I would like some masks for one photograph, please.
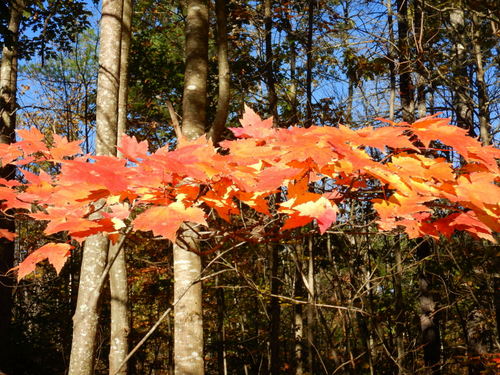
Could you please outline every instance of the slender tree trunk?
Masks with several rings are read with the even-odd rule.
[[[287,124],[293,125],[297,125],[299,116],[298,115],[297,85],[296,70],[297,50],[294,32],[292,28],[291,24],[288,23],[287,36],[289,40],[290,50],[290,79],[289,98],[291,110],[291,114]]]
[[[295,357],[295,375],[304,375],[304,321],[302,304],[294,304],[294,329],[295,351],[294,353]],[[304,299],[305,295],[305,292],[303,280],[302,263],[304,255],[304,249],[302,244],[300,244],[295,247],[296,251],[295,260],[295,274],[294,297],[297,299]]]
[[[500,341],[500,273],[497,273],[493,275],[493,286],[494,290],[493,297],[493,301],[495,309],[496,325],[497,339],[499,343]],[[498,259],[496,262],[497,266],[497,270],[500,269],[500,262]]]
[[[174,263],[174,300],[178,301],[174,308],[174,359],[176,375],[204,375],[203,346],[202,299],[201,282],[197,282],[201,271],[201,257],[191,250],[197,248],[199,242],[196,234],[186,226],[182,226],[182,234],[183,240],[173,245]],[[187,0],[186,40],[186,61],[183,104],[182,134],[189,139],[195,139],[205,134],[206,126],[207,81],[208,67],[208,8],[205,0]]]
[[[277,96],[275,87],[274,68],[274,59],[272,45],[272,30],[273,26],[272,11],[273,0],[263,0],[264,4],[264,14],[265,36],[265,76],[268,93],[269,107],[269,112],[274,118],[275,123],[278,119],[277,112]]]
[[[310,236],[308,239],[308,275],[307,284],[308,294],[307,317],[307,327],[306,325],[307,333],[307,365],[309,374],[314,374],[314,352],[313,348],[314,336],[314,329],[315,325],[314,318],[315,291],[314,268],[314,256],[313,241]]]
[[[414,115],[414,88],[411,75],[412,68],[412,64],[410,52],[410,43],[408,21],[408,0],[397,0],[398,14],[398,39],[399,61],[398,67],[399,75],[400,101],[401,99],[402,116],[403,120],[409,122],[413,122],[415,118]]]
[[[220,140],[225,127],[229,110],[230,92],[230,72],[228,52],[227,29],[227,21],[226,0],[216,0],[217,41],[218,75],[219,84],[217,108],[214,121],[209,131],[208,136],[216,146]]]
[[[475,309],[468,314],[466,323],[468,354],[469,362],[469,375],[479,375],[484,374],[485,368],[480,358],[488,352],[485,342],[485,335],[484,328],[486,325],[486,320],[483,312],[479,309]]]
[[[183,241],[174,245],[173,253],[174,257],[174,299],[177,303],[174,308],[174,363],[176,375],[204,375],[203,346],[202,296],[201,282],[198,281],[201,270],[201,257],[190,250],[197,248],[199,241],[195,232],[184,226],[182,233]]]
[[[270,325],[270,375],[279,375],[281,370],[281,356],[280,329],[281,309],[280,302],[278,297],[271,297],[269,308],[270,320],[271,318]],[[274,295],[279,295],[281,283],[279,272],[279,263],[280,259],[279,254],[279,249],[280,245],[276,244],[271,244],[270,261],[270,272],[271,294]]]
[[[458,126],[468,130],[471,136],[475,136],[472,109],[470,105],[471,98],[470,91],[470,82],[467,71],[467,60],[466,45],[464,44],[465,22],[465,16],[462,2],[460,1],[454,6],[458,6],[450,12],[450,21],[453,44],[453,56],[452,60],[453,82],[453,99],[456,116],[456,121]]]
[[[225,299],[224,290],[219,284],[219,278],[217,275],[216,280],[216,286],[218,287],[216,291],[217,311],[217,333],[218,339],[217,350],[218,372],[219,375],[227,375],[227,363],[226,359],[225,338],[225,328],[224,324],[225,312]]]
[[[118,105],[120,78],[120,68],[122,4],[122,0],[103,0],[100,30],[99,74],[98,76],[96,122],[96,155],[116,155]],[[92,296],[96,293],[100,293],[99,286],[99,280],[104,271],[107,262],[109,242],[103,235],[94,235],[87,239],[84,246],[77,305],[73,321],[73,337],[70,360],[69,375],[93,375],[94,353],[99,316],[99,299]]]
[[[441,374],[440,366],[441,354],[441,343],[436,304],[430,288],[431,280],[423,268],[420,273],[419,285],[420,287],[420,320],[425,366],[430,369],[431,375],[437,375]],[[417,250],[417,255],[420,260],[424,259],[432,253],[432,246],[430,242],[424,241],[419,246]]]
[[[425,33],[424,26],[425,14],[423,0],[415,0],[413,4],[414,22],[415,37],[414,35],[416,54],[416,65],[417,69],[416,73],[417,109],[417,117],[420,118],[425,117],[427,113],[426,97],[427,85],[427,74],[425,68],[425,60],[424,42],[423,42]]]
[[[395,48],[394,25],[393,16],[393,9],[391,0],[387,0],[386,4],[388,15],[388,28],[389,38],[388,55],[389,65],[390,83],[389,90],[390,88],[389,111],[389,119],[394,122],[395,111],[396,89],[396,66],[395,61],[396,57]]]
[[[8,29],[10,36],[3,48],[0,69],[0,144],[9,144],[15,141],[16,106],[18,51],[19,28],[24,7],[24,0],[10,1],[10,11]],[[10,372],[11,349],[10,324],[12,316],[12,290],[14,283],[12,276],[5,273],[13,267],[15,242],[0,238],[0,338],[3,344],[0,350],[0,369]],[[15,222],[0,213],[0,229],[5,229],[14,232],[15,228]],[[13,179],[15,174],[15,168],[11,166],[0,167],[0,178]]]
[[[109,272],[111,320],[109,364],[109,374],[127,375],[127,365],[125,365],[117,372],[119,367],[126,357],[128,353],[128,337],[130,330],[130,323],[128,307],[128,283],[125,250],[118,249],[116,244],[110,244],[108,262],[116,256],[116,258]],[[123,0],[122,13],[119,78],[118,101],[117,128],[117,144],[119,147],[122,137],[126,133],[127,124],[128,66],[128,62],[131,34],[132,0]],[[121,153],[117,151],[119,157]],[[117,256],[116,251],[120,251]]]
[[[313,62],[312,45],[313,33],[314,11],[316,0],[309,0],[308,19],[307,39],[306,48],[307,59],[306,60],[306,117],[304,127],[309,128],[312,124],[312,76]]]
[[[397,356],[396,361],[398,369],[398,375],[402,375],[405,374],[404,363],[404,359],[405,353],[403,332],[404,334],[404,303],[402,289],[402,275],[403,271],[401,255],[401,241],[395,246],[395,271],[393,275],[395,297],[396,319],[396,325],[395,329],[396,335],[396,342]]]
[[[480,132],[480,138],[483,145],[491,144],[490,123],[489,97],[485,78],[485,72],[483,64],[483,56],[481,48],[481,41],[480,22],[476,13],[473,13],[472,20],[473,18],[473,23],[474,31],[472,40],[474,53],[476,62],[475,66],[476,70],[476,78],[478,94],[478,108]]]

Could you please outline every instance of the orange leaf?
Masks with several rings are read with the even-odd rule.
[[[207,225],[205,219],[205,214],[203,210],[197,207],[185,207],[182,202],[174,202],[168,206],[152,207],[137,216],[133,223],[135,229],[145,231],[152,231],[154,235],[164,237],[174,242],[176,237],[176,232],[184,222],[192,222]]]
[[[67,259],[70,253],[70,251],[73,247],[71,245],[62,243],[48,243],[33,252],[22,262],[16,267],[18,271],[18,275],[17,277],[18,281],[25,277],[28,274],[35,270],[36,265],[46,259],[48,259],[49,263],[53,265],[57,273],[59,274]]]
[[[83,142],[81,141],[77,141],[69,142],[66,138],[56,134],[53,135],[55,147],[50,149],[50,153],[53,159],[57,161],[63,160],[64,157],[72,156],[83,153],[79,145]]]
[[[5,238],[10,241],[13,241],[17,235],[18,234],[9,231],[5,229],[1,229],[0,227],[0,238]]]
[[[243,127],[241,128],[228,128],[233,132],[236,137],[241,138],[255,138],[264,139],[274,134],[276,130],[272,129],[273,123],[273,117],[263,120],[249,107],[246,104],[242,119],[240,121]]]

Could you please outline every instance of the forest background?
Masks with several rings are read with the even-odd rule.
[[[2,91],[2,143],[13,142],[12,129],[37,128],[45,135],[62,134],[72,141],[83,139],[84,152],[101,154],[97,133],[103,111],[96,103],[107,103],[98,88],[99,65],[121,66],[114,75],[126,74],[127,92],[126,111],[118,111],[118,101],[111,113],[125,113],[127,134],[149,142],[151,152],[165,145],[175,146],[181,126],[185,133],[192,113],[201,128],[217,141],[232,137],[226,126],[237,127],[245,102],[265,117],[273,115],[276,128],[347,125],[353,129],[376,125],[375,117],[408,121],[439,112],[484,144],[498,143],[499,105],[499,13],[495,1],[333,1],[319,0],[285,1],[133,1],[130,28],[126,27],[127,1],[107,1],[103,6],[119,15],[120,29],[95,26],[102,5],[81,1],[10,1],[1,2],[2,68],[0,76]],[[203,242],[200,268],[205,266],[200,310],[203,317],[202,366],[190,373],[225,374],[467,374],[495,373],[500,343],[500,259],[497,245],[459,233],[440,241],[411,240],[403,235],[374,230],[372,206],[353,201],[349,217],[320,236],[312,227],[297,229],[279,244],[246,241],[238,246],[213,247],[217,240]],[[136,233],[125,243],[126,289],[125,353],[136,345],[158,322],[158,326],[121,370],[112,367],[113,307],[113,286],[104,286],[95,321],[95,340],[90,340],[90,367],[70,365],[75,348],[74,316],[81,293],[82,251],[75,250],[58,276],[50,265],[43,265],[17,284],[8,270],[25,259],[30,251],[46,243],[45,224],[26,219],[15,223],[17,238],[12,248],[1,238],[0,323],[3,345],[0,368],[10,374],[88,374],[93,373],[172,374],[179,354],[174,338],[174,259],[175,245],[146,233]],[[193,98],[207,98],[191,107],[186,89],[206,71],[206,85]],[[106,34],[110,36],[108,63],[97,48]],[[463,160],[449,152],[450,161],[459,165]],[[127,46],[127,29],[131,37],[129,52],[120,48]],[[129,54],[128,67],[119,59]],[[2,217],[2,228],[13,228]],[[206,17],[192,10],[206,9]],[[255,224],[255,237],[263,229]],[[10,177],[4,167],[2,177]]]

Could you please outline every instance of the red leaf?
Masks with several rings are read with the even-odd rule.
[[[207,225],[205,219],[205,214],[203,210],[197,207],[190,207],[186,208],[182,202],[174,202],[168,206],[152,207],[137,216],[133,223],[135,229],[145,231],[152,231],[154,235],[166,238],[174,242],[177,231],[184,222],[192,222]]]
[[[241,128],[228,128],[233,132],[236,137],[241,138],[255,138],[264,139],[274,134],[275,134],[275,129],[272,128],[273,124],[273,119],[272,117],[265,120],[262,120],[259,115],[254,112],[251,108],[245,105],[245,110],[242,118],[240,121],[243,127]]]
[[[72,156],[83,153],[80,147],[81,141],[77,141],[69,142],[66,138],[56,134],[53,135],[54,141],[54,147],[50,149],[50,153],[52,157],[55,161],[61,161],[65,157]]]
[[[18,234],[9,231],[5,229],[1,229],[0,227],[0,238],[5,238],[10,241],[13,241],[17,235]]]
[[[16,267],[18,271],[18,275],[17,277],[18,281],[25,277],[28,274],[35,270],[36,265],[46,259],[48,259],[49,263],[53,265],[58,275],[70,254],[71,245],[62,243],[48,243],[33,252],[22,262]]]
[[[130,136],[124,135],[121,140],[121,143],[118,149],[125,157],[131,161],[135,162],[139,159],[144,159],[147,155],[148,149],[148,145],[147,141],[138,142],[136,138]]]

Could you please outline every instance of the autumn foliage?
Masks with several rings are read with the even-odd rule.
[[[354,129],[346,127],[275,128],[272,119],[263,120],[248,107],[241,121],[242,127],[231,129],[237,139],[221,142],[222,154],[204,138],[193,141],[179,139],[177,148],[172,151],[167,146],[149,154],[147,144],[125,135],[120,150],[124,157],[84,155],[77,142],[69,142],[55,133],[49,140],[35,128],[17,131],[21,141],[11,145],[0,145],[0,165],[15,164],[22,175],[20,180],[0,180],[0,209],[5,212],[13,208],[17,214],[48,222],[44,233],[48,235],[64,232],[80,243],[92,234],[103,233],[115,242],[127,231],[151,231],[155,235],[174,241],[181,224],[189,222],[212,227],[213,212],[229,223],[240,218],[248,207],[263,215],[280,214],[282,232],[314,222],[322,233],[353,214],[346,202],[353,199],[365,202],[375,210],[374,223],[383,231],[404,230],[410,237],[452,235],[455,230],[466,231],[476,237],[494,241],[493,233],[500,231],[499,170],[496,159],[500,157],[500,150],[490,146],[485,147],[466,134],[466,130],[450,125],[447,119],[428,117],[411,124],[386,122],[385,126]],[[37,263],[47,259],[59,272],[73,247],[68,243],[51,242],[32,252],[18,267],[18,280],[33,271]],[[16,234],[1,230],[0,236],[12,240]],[[281,199],[276,205],[271,198],[279,192]]]

